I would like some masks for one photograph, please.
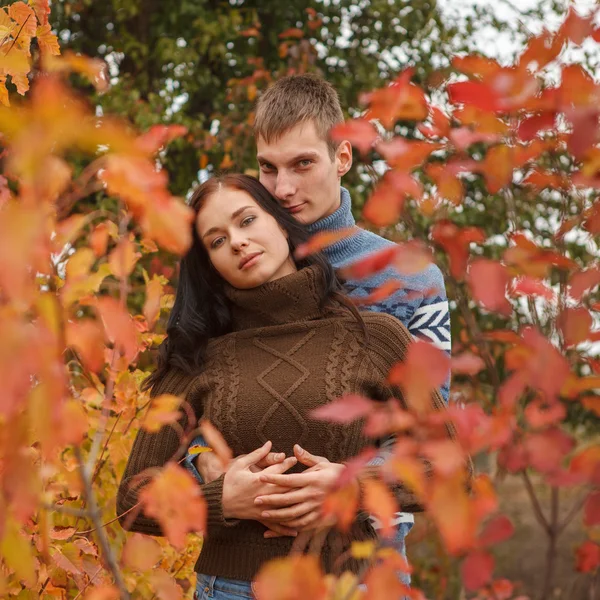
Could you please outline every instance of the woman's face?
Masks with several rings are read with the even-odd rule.
[[[297,270],[292,258],[284,230],[279,226],[274,217],[262,209],[247,192],[225,187],[207,198],[197,216],[196,225],[199,236],[214,267],[229,284],[238,289],[250,289],[292,273]]]

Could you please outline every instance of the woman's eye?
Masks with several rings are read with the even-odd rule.
[[[246,226],[252,223],[255,219],[255,217],[253,216],[249,216],[244,219],[241,224],[242,226]]]
[[[214,249],[218,247],[223,243],[224,239],[223,237],[222,237],[214,239],[211,244],[211,248]]]

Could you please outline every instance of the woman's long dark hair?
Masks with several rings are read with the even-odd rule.
[[[192,373],[197,372],[203,365],[208,339],[231,332],[231,322],[228,302],[223,291],[223,279],[212,265],[207,252],[199,237],[194,219],[192,227],[192,245],[180,262],[179,280],[174,303],[167,325],[167,337],[159,349],[157,369],[144,381],[144,390],[153,387],[173,367]],[[210,196],[223,188],[234,189],[247,192],[265,212],[271,215],[287,234],[291,254],[298,269],[310,266],[318,266],[323,278],[321,304],[343,305],[352,312],[357,320],[362,323],[362,319],[351,301],[342,294],[342,288],[333,268],[321,253],[316,253],[297,261],[294,255],[296,248],[310,239],[309,231],[283,208],[257,179],[243,174],[226,174],[206,181],[195,190],[189,202],[196,216]]]

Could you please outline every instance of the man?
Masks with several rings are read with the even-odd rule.
[[[356,226],[351,210],[351,199],[347,190],[341,186],[341,179],[352,167],[352,149],[348,140],[337,143],[330,140],[328,134],[331,128],[344,121],[339,99],[333,87],[322,79],[309,75],[297,75],[283,78],[274,83],[260,98],[257,105],[254,128],[261,182],[284,207],[314,233]],[[396,293],[382,302],[365,306],[366,309],[388,313],[398,318],[414,336],[425,339],[450,352],[449,311],[441,271],[433,263],[416,275],[401,275],[392,268],[364,280],[346,282],[349,296],[366,296],[390,278],[400,279],[402,286]],[[326,248],[324,252],[334,267],[339,268],[355,262],[374,252],[387,248],[393,243],[373,233],[356,227],[357,233]],[[219,462],[209,451],[196,457],[188,456],[185,463],[200,480],[211,481],[221,474]],[[268,506],[272,519],[281,516],[281,527],[273,525],[267,536],[293,533],[286,524],[290,515],[301,516],[300,512],[294,513],[296,506]],[[398,527],[395,548],[405,556],[404,539],[415,521],[412,514],[398,513],[395,523]],[[299,461],[311,468],[323,457],[314,457],[305,451],[297,456]],[[371,464],[381,464],[385,460],[386,444],[380,448],[380,456]],[[446,403],[449,397],[447,384],[441,391]],[[192,445],[206,445],[202,438],[197,438]],[[280,459],[271,455],[263,466]],[[433,288],[439,291],[433,296],[424,292]],[[302,523],[301,518],[290,523]]]

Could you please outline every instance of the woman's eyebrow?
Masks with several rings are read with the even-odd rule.
[[[231,219],[235,219],[237,217],[244,211],[248,209],[254,208],[251,206],[245,206],[238,209],[232,213],[231,218]],[[218,231],[219,231],[219,227],[212,227],[206,232],[202,235],[202,239]]]

